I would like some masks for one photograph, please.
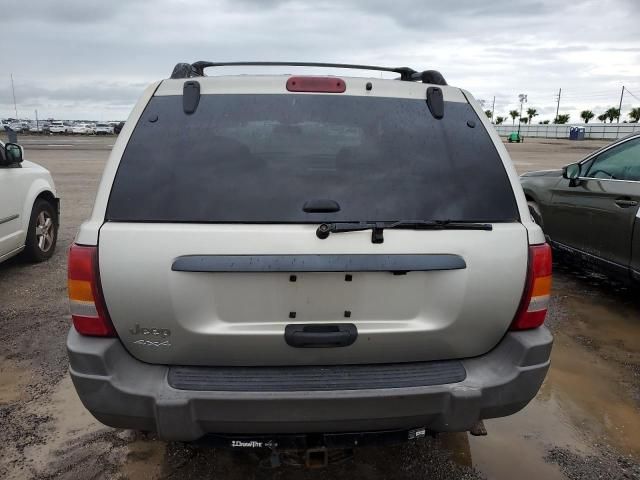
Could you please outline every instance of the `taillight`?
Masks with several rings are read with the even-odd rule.
[[[343,93],[346,89],[346,85],[343,79],[332,77],[301,76],[293,76],[288,79],[286,83],[287,90],[293,92],[310,92],[333,93]]]
[[[552,255],[550,246],[546,244],[529,246],[529,260],[527,278],[522,299],[516,315],[511,326],[511,330],[525,330],[539,327],[543,324],[549,304],[552,280]]]
[[[70,247],[68,261],[68,290],[70,311],[75,329],[81,334],[93,336],[112,337],[117,336],[108,314],[104,301],[101,288],[98,268],[97,247],[89,246],[82,246],[74,244]]]

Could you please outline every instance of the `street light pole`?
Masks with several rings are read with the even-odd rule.
[[[493,98],[492,108],[492,112],[491,121],[495,124],[494,112],[495,110],[495,95]]]
[[[17,106],[15,94],[14,83],[12,73],[10,75],[11,81],[12,91],[14,106],[14,111],[16,119],[17,121],[18,119]]]

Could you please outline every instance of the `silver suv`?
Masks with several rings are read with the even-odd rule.
[[[552,337],[544,324],[551,284],[551,253],[540,228],[532,221],[520,183],[505,148],[476,101],[468,92],[448,85],[436,71],[416,72],[408,68],[296,64],[286,65],[377,70],[395,73],[398,79],[292,75],[205,76],[203,70],[221,63],[178,64],[171,78],[150,85],[132,111],[106,165],[91,218],[82,225],[69,255],[69,295],[73,324],[67,340],[71,376],[83,404],[100,421],[110,426],[155,431],[163,439],[191,441],[206,436],[229,446],[281,445],[287,438],[300,442],[362,444],[364,438],[392,435],[397,439],[414,438],[430,431],[468,431],[483,419],[514,414],[535,397],[549,366]]]

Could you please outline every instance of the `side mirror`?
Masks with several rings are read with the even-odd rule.
[[[563,178],[570,180],[569,186],[575,186],[578,184],[578,180],[580,176],[581,167],[579,163],[576,163],[565,166],[562,170],[562,174]]]
[[[17,144],[13,143],[6,143],[4,147],[6,162],[9,165],[22,163],[24,154],[23,147]]]

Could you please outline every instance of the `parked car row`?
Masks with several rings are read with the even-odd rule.
[[[111,135],[120,131],[124,122],[77,122],[57,120],[48,120],[46,121],[33,122],[21,121],[4,121],[0,122],[0,131],[6,130],[7,128],[17,133],[30,133],[37,134],[41,133],[58,134],[104,135]]]

